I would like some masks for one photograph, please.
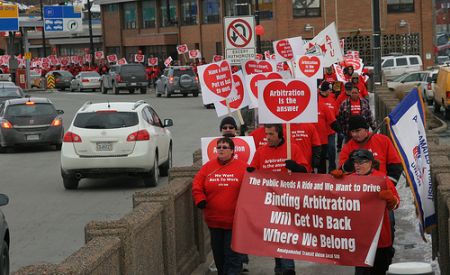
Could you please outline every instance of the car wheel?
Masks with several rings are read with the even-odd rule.
[[[167,87],[166,86],[164,91],[165,93],[165,97],[167,98],[171,97],[171,94],[169,92]]]
[[[133,88],[134,89],[130,89],[129,92],[130,94],[134,94],[135,93],[135,89]]]
[[[7,147],[5,146],[1,146],[0,144],[0,153],[6,153],[7,151]]]
[[[78,188],[79,180],[74,177],[69,177],[71,176],[64,177],[63,175],[63,184],[65,188],[65,189],[69,190],[73,190]]]
[[[141,87],[140,90],[141,95],[142,94],[146,94],[147,92],[147,87]]]
[[[172,145],[170,145],[168,153],[168,158],[166,162],[160,167],[160,175],[165,177],[169,175],[169,170],[172,166],[173,162],[172,155]]]
[[[160,93],[156,93],[157,98],[158,97],[161,97],[161,94]]]
[[[440,104],[435,101],[434,100],[434,105],[433,109],[434,113],[439,114],[440,112],[440,106],[441,108]]]
[[[158,156],[155,152],[154,163],[152,170],[144,177],[144,186],[147,187],[156,187],[158,182],[159,175]]]
[[[193,95],[193,97],[198,97],[199,93],[198,92],[194,92]]]
[[[114,83],[112,88],[113,90],[113,94],[119,94],[119,90],[116,86]]]
[[[104,85],[102,81],[101,84],[100,90],[102,94],[107,94],[107,90]]]
[[[55,144],[55,147],[56,151],[60,151],[62,147],[62,143],[58,143],[60,144]]]
[[[427,102],[428,106],[432,106],[434,101],[431,99],[432,100],[427,100]]]
[[[183,97],[187,97],[188,95],[189,94],[185,93],[184,92]]]
[[[9,249],[8,244],[4,239],[3,241],[3,248],[0,254],[0,275],[9,275],[10,273],[10,268]]]
[[[444,114],[444,116],[446,120],[450,120],[450,108],[446,108]]]

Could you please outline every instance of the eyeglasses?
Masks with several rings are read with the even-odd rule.
[[[230,149],[230,147],[226,146],[217,146],[216,148],[219,150],[223,150]]]
[[[235,129],[235,127],[233,126],[223,126],[222,129],[225,130],[229,129],[230,130]]]

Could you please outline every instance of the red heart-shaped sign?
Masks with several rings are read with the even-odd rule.
[[[246,74],[251,74],[260,73],[271,72],[273,71],[272,64],[267,61],[262,61],[250,60],[245,63],[245,70]]]
[[[62,66],[66,66],[70,63],[69,62],[68,58],[61,58],[60,62]]]
[[[213,58],[213,62],[218,62],[222,60],[223,60],[223,56],[219,55],[214,55]]]
[[[191,58],[196,58],[198,54],[197,50],[191,50],[190,49],[189,54]]]
[[[276,45],[276,49],[279,55],[287,59],[291,59],[295,56],[293,56],[293,52],[290,44],[288,40],[279,40]]]
[[[250,88],[253,94],[257,99],[258,97],[258,92],[257,85],[257,81],[262,80],[278,79],[282,79],[283,78],[281,74],[274,72],[267,75],[261,74],[255,75],[250,81]]]
[[[229,63],[225,60],[220,63],[220,66],[216,64],[212,64],[208,65],[203,74],[203,79],[206,85],[210,91],[219,96],[225,98],[229,95],[232,89],[232,76],[231,69]]]
[[[234,85],[236,92],[237,92],[235,96],[234,96],[229,100],[229,104],[230,108],[234,109],[238,109],[241,104],[242,104],[244,97],[244,88],[242,80],[238,75],[233,75],[233,79]],[[227,100],[223,100],[219,102],[225,106],[227,106],[226,101]]]
[[[177,49],[180,54],[181,52],[181,54],[186,52],[187,50],[187,45],[184,44],[182,45],[177,46]]]
[[[104,54],[103,53],[102,51],[96,51],[95,54],[96,59],[102,59]]]
[[[158,58],[156,57],[151,57],[153,58],[149,58],[148,61],[149,65],[154,66],[156,66],[158,62]]]
[[[300,70],[304,75],[308,77],[312,77],[314,75],[319,71],[320,67],[320,60],[318,57],[314,56],[303,56],[299,59],[298,64]]]
[[[345,61],[344,61],[346,66],[353,66],[354,70],[354,71],[358,71],[360,69],[361,65],[362,64],[358,61],[360,60],[352,59],[345,59]]]
[[[243,161],[247,163],[250,157],[250,147],[245,140],[242,139],[238,137],[233,137],[233,141],[235,145],[234,156],[235,159],[238,159]],[[209,160],[211,160],[217,158],[217,151],[216,147],[218,138],[216,138],[211,141],[208,145],[207,149],[207,153]]]
[[[281,81],[273,81],[266,86],[263,92],[263,99],[269,111],[277,117],[287,122],[288,122],[302,114],[310,102],[311,96],[311,92],[307,84],[299,80],[293,80],[288,83],[288,85]]]
[[[135,56],[136,62],[140,63],[144,62],[144,55],[137,54],[137,55]]]
[[[117,62],[117,55],[113,54],[115,55],[108,55],[107,58],[109,62]]]

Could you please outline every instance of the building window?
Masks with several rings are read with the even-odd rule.
[[[218,55],[222,55],[222,43],[220,42],[216,42],[216,54]]]
[[[142,2],[142,27],[145,28],[155,28],[156,24],[156,0],[146,0]]]
[[[410,12],[414,12],[414,0],[387,0],[387,12],[390,13],[395,13]]]
[[[107,4],[109,5],[105,5],[105,12],[117,12],[119,9],[119,5],[117,4]]]
[[[202,3],[203,19],[203,23],[208,24],[215,23],[219,23],[220,21],[220,1],[218,0],[203,0]]]
[[[308,1],[302,0],[293,0],[293,16],[297,18],[300,17],[320,17],[321,15],[321,11],[320,0],[312,0]]]
[[[197,24],[197,0],[181,0],[181,24],[184,25],[193,25]]]
[[[106,47],[106,55],[110,55],[115,54],[118,56],[120,56],[120,47]]]
[[[253,15],[254,14],[255,8],[253,4],[254,0],[232,0],[230,1],[225,1],[225,15],[228,16]],[[273,0],[258,0],[260,16],[260,19],[271,19],[273,16],[272,4]]]
[[[124,7],[124,28],[127,29],[136,29],[136,12],[137,14],[136,4],[135,2],[131,2],[129,3],[125,3],[123,7]]]
[[[161,1],[160,12],[161,10],[161,18],[160,16],[161,22],[161,27],[163,27],[172,26],[176,24],[177,15],[176,12],[176,1],[174,0],[163,0],[165,1]]]

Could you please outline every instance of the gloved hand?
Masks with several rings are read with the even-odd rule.
[[[247,172],[251,172],[250,173],[254,171],[255,171],[255,167],[250,167],[250,166],[246,168]]]
[[[304,173],[308,172],[304,166],[297,163],[293,160],[289,160],[289,159],[285,161],[285,167],[289,170],[293,172]]]
[[[342,170],[346,172],[347,173],[351,173],[355,171],[354,169],[354,165],[353,154],[356,150],[353,150],[350,154],[347,160],[346,160],[342,166]]]
[[[391,190],[387,189],[388,190],[383,190],[379,192],[379,198],[384,200],[386,201],[386,205],[389,210],[392,210],[396,208],[398,204],[398,201]]]
[[[330,173],[334,178],[339,179],[343,178],[344,177],[344,173],[343,171],[339,169],[334,169],[336,170],[332,170]]]
[[[207,204],[206,200],[203,200],[201,201],[197,204],[198,209],[199,208],[200,209],[204,209],[205,208]]]

